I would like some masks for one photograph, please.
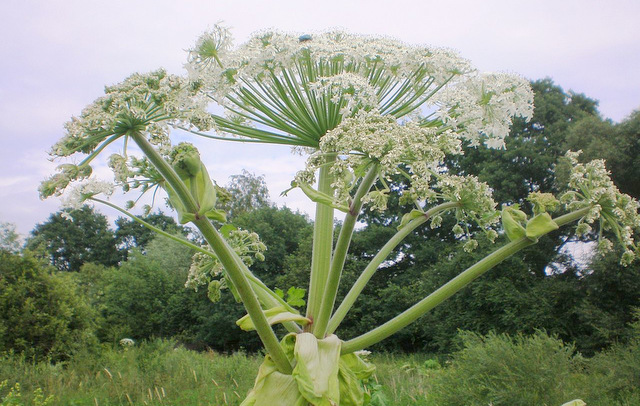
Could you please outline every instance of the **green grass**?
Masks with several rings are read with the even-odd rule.
[[[65,365],[42,363],[34,364],[18,356],[4,356],[0,363],[0,381],[8,379],[10,387],[18,381],[21,385],[25,404],[31,404],[33,391],[40,387],[46,396],[53,395],[55,405],[96,405],[100,406],[119,405],[238,405],[251,387],[260,362],[260,357],[241,354],[221,355],[214,352],[198,353],[181,348],[175,348],[172,342],[157,340],[126,349],[107,348],[99,355],[81,354]]]
[[[578,397],[586,401],[589,406],[631,406],[640,404],[640,336],[623,346],[619,345],[590,359],[585,359],[560,341],[543,333],[531,336],[479,335],[467,334],[463,336],[464,347],[442,366],[435,358],[422,354],[403,355],[391,354],[378,354],[369,358],[377,367],[376,373],[367,385],[374,395],[372,406],[482,406],[491,405],[556,406]],[[173,341],[153,340],[127,348],[104,346],[99,353],[79,353],[66,363],[33,362],[20,355],[12,354],[0,355],[0,406],[21,406],[82,405],[97,406],[120,405],[153,405],[212,406],[239,405],[251,387],[263,357],[241,353],[226,355],[213,352],[195,352],[176,346]]]

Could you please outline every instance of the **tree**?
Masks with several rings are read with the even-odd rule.
[[[84,263],[93,262],[108,266],[117,265],[119,257],[116,247],[113,232],[109,229],[106,217],[85,205],[80,209],[53,213],[46,222],[36,225],[26,245],[29,250],[42,250],[48,261],[59,270],[68,271],[78,271]]]
[[[269,206],[269,193],[264,176],[258,176],[243,169],[241,174],[231,175],[231,181],[224,187],[228,194],[221,206],[229,218],[233,218],[243,213],[263,207]]]
[[[131,219],[123,217],[119,217],[115,222],[116,226],[115,235],[116,245],[123,253],[123,259],[126,260],[128,252],[134,248],[144,251],[149,243],[154,239],[156,233],[143,225]],[[161,212],[148,214],[141,219],[158,228],[171,234],[178,234],[185,236],[189,234],[189,229],[176,223],[173,217],[165,215]]]
[[[20,249],[20,235],[16,232],[16,228],[14,224],[10,223],[0,222],[0,250],[5,250],[13,253],[17,253]]]
[[[97,343],[95,336],[94,312],[79,293],[72,275],[51,273],[51,269],[44,267],[34,258],[28,254],[21,256],[0,249],[0,352],[12,350],[25,355],[28,359],[33,358],[40,360],[50,359],[56,361],[68,359],[74,353]]]

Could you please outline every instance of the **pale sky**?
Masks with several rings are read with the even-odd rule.
[[[187,49],[193,45],[199,35],[220,20],[231,28],[237,43],[242,43],[254,32],[268,28],[304,33],[339,28],[355,33],[385,35],[411,43],[453,48],[482,71],[503,71],[517,73],[529,79],[549,77],[566,90],[570,89],[600,101],[600,111],[605,118],[621,121],[640,105],[640,0],[561,0],[523,1],[515,0],[455,1],[403,0],[309,1],[297,0],[173,1],[163,0],[55,1],[3,0],[0,6],[3,23],[0,27],[0,192],[0,222],[12,222],[23,236],[59,208],[59,199],[38,200],[37,185],[54,171],[56,164],[48,161],[47,151],[63,134],[63,124],[102,94],[105,85],[117,83],[134,72],[147,72],[162,67],[175,74],[182,74]],[[211,176],[220,184],[227,183],[228,177],[245,169],[266,177],[273,201],[306,211],[311,207],[297,193],[284,200],[277,195],[287,187],[296,170],[301,168],[303,158],[291,155],[287,147],[270,147],[209,141],[201,148]],[[112,218],[118,217],[111,209],[98,207],[100,211]]]

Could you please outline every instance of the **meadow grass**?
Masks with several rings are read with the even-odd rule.
[[[101,351],[80,353],[64,364],[35,363],[18,355],[6,354],[0,358],[0,382],[7,380],[8,384],[4,392],[0,391],[0,402],[15,383],[20,384],[22,394],[21,398],[24,405],[33,405],[34,391],[42,390],[45,397],[53,396],[52,405],[88,405],[99,406],[122,405],[168,405],[201,406],[239,405],[251,388],[259,366],[262,361],[262,355],[248,355],[244,353],[220,354],[212,351],[204,352],[194,352],[175,345],[171,340],[152,340],[127,348],[104,346]],[[369,386],[386,405],[423,405],[425,401],[425,390],[427,377],[420,368],[426,356],[418,355],[400,355],[382,354],[371,357],[378,369]]]
[[[495,335],[481,336],[467,334],[464,349],[452,355],[450,360],[442,363],[427,354],[373,354],[369,359],[378,367],[374,376],[366,385],[373,397],[372,406],[458,406],[462,405],[479,406],[493,405],[556,406],[577,397],[584,399],[589,406],[634,406],[640,404],[640,339],[625,346],[617,346],[590,359],[584,359],[569,346],[540,332],[532,337]],[[65,363],[33,362],[23,356],[9,353],[0,356],[0,406],[35,406],[68,405],[82,406],[139,405],[216,406],[239,405],[251,388],[262,358],[260,354],[201,352],[187,350],[168,340],[149,340],[127,348],[104,346],[99,350],[81,352]]]

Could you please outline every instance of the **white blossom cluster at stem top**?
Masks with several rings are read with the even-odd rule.
[[[339,126],[322,137],[319,149],[308,157],[306,170],[297,173],[296,181],[311,184],[315,182],[315,173],[325,162],[324,157],[328,155],[338,156],[330,169],[334,181],[332,185],[335,191],[335,203],[340,204],[348,204],[351,192],[359,176],[362,176],[363,168],[373,165],[378,167],[380,180],[388,180],[393,175],[401,173],[400,165],[406,165],[413,177],[428,182],[432,175],[436,171],[447,154],[460,154],[460,142],[451,131],[438,135],[435,129],[421,127],[413,122],[398,123],[393,117],[380,114],[377,110],[367,111],[361,110],[353,117],[344,119]],[[363,199],[373,210],[385,210],[387,190],[371,190]],[[425,199],[423,191],[416,189],[416,199]]]
[[[188,69],[193,77],[203,80],[217,100],[222,100],[230,93],[235,91],[245,83],[268,78],[272,74],[276,75],[285,70],[297,68],[300,60],[310,57],[315,61],[347,67],[346,71],[356,72],[361,69],[361,73],[369,71],[376,65],[386,71],[386,75],[409,79],[418,71],[424,71],[442,85],[453,73],[462,74],[473,70],[468,61],[460,57],[457,53],[446,49],[412,46],[390,38],[356,35],[338,31],[310,34],[308,40],[303,40],[300,35],[271,31],[260,32],[252,36],[249,41],[235,49],[231,46],[232,38],[228,31],[217,25],[213,30],[200,37],[190,52]],[[213,63],[214,57],[220,63]]]

